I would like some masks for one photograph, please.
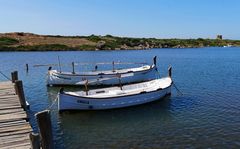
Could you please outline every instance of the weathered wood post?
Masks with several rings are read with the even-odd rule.
[[[12,83],[14,83],[17,79],[18,81],[18,71],[15,71],[11,73]]]
[[[27,63],[26,65],[26,72],[28,73],[29,68]]]
[[[99,66],[95,65],[95,71],[97,71],[98,67]]]
[[[40,149],[40,137],[38,133],[31,132],[29,135],[29,137],[31,141],[31,148],[34,149]]]
[[[115,72],[115,62],[113,60],[112,65],[112,71]]]
[[[52,128],[50,112],[49,110],[45,110],[40,112],[39,112],[35,114],[37,121],[39,129],[41,144],[42,149],[53,149],[54,147],[53,141]]]
[[[171,65],[168,69],[168,75],[171,79],[172,75],[172,69]]]
[[[72,64],[72,74],[75,74],[75,66],[74,68],[75,65],[73,61]]]
[[[20,80],[16,80],[15,83],[15,87],[16,93],[18,96],[20,101],[21,107],[23,107],[25,111],[27,108],[27,106],[24,93],[22,81]]]

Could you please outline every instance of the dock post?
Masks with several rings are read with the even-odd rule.
[[[72,74],[75,74],[75,66],[73,61],[72,64]]]
[[[26,66],[26,71],[28,74],[29,67],[27,63]]]
[[[168,69],[168,75],[171,79],[172,75],[172,69],[171,65]]]
[[[112,65],[112,71],[115,72],[115,62],[113,60]]]
[[[15,86],[16,94],[18,95],[22,109],[23,107],[25,111],[27,108],[27,106],[24,93],[22,81],[20,80],[16,80],[15,82]]]
[[[50,112],[49,110],[45,110],[40,112],[39,112],[35,114],[37,121],[39,129],[40,135],[41,145],[42,149],[52,149],[54,148],[53,139],[52,130],[51,119]]]
[[[14,83],[17,79],[18,81],[18,71],[15,71],[11,73],[12,83]]]
[[[31,132],[29,135],[29,137],[31,141],[31,148],[34,149],[40,149],[40,137],[38,133]]]

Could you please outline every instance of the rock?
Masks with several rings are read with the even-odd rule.
[[[106,43],[107,42],[100,40],[102,41],[97,42],[96,48],[99,49],[103,49]]]

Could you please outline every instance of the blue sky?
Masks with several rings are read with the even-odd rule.
[[[170,38],[214,38],[218,34],[222,34],[224,38],[233,39],[240,39],[240,0],[77,0],[4,0],[0,0],[0,32],[31,32],[39,34],[79,35],[92,35],[90,34],[103,35],[110,34],[118,36],[141,37]]]

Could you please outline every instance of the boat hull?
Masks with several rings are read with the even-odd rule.
[[[74,96],[62,93],[59,93],[58,98],[58,107],[59,111],[70,110],[102,110],[120,108],[134,106],[143,104],[155,101],[161,99],[167,95],[171,94],[171,85],[168,87],[163,89],[159,89],[155,91],[149,92],[145,92],[135,95],[116,97],[112,98],[98,99],[90,99],[83,97]]]
[[[103,85],[115,85],[119,84],[119,78],[115,75],[119,74],[123,76],[125,75],[128,77],[121,77],[121,82],[122,84],[126,84],[140,82],[151,80],[156,78],[156,66],[153,65],[148,69],[143,70],[139,71],[132,71],[124,72],[122,73],[117,71],[112,73],[99,73],[94,75],[84,74],[72,74],[60,73],[54,70],[52,70],[48,72],[47,81],[47,86],[69,85],[81,86],[85,84],[85,80],[87,80],[92,83],[87,84],[90,86]],[[131,74],[133,75],[128,76],[126,75]],[[91,80],[96,80],[94,81]]]

